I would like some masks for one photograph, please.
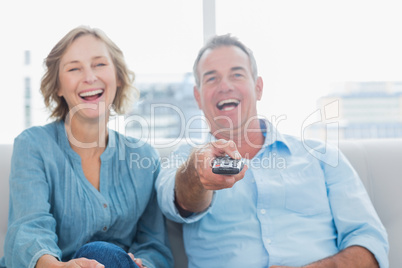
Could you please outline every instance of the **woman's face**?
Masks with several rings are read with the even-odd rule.
[[[68,104],[70,116],[78,116],[82,119],[87,120],[98,120],[102,117],[108,117],[110,105],[113,103],[115,97],[118,84],[115,66],[105,43],[92,35],[85,35],[76,39],[65,52],[61,59],[59,67],[59,75],[60,87],[57,95],[64,98]]]

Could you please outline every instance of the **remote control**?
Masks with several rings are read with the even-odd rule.
[[[230,158],[229,156],[225,156],[223,157],[217,157],[213,162],[212,172],[216,174],[227,175],[232,175],[237,174],[243,169],[244,163],[242,159],[237,160],[237,159]]]

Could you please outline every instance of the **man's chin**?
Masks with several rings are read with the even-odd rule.
[[[228,139],[232,139],[230,137],[238,136],[241,132],[242,129],[241,126],[232,124],[228,124],[226,121],[226,124],[217,124],[212,128],[211,129],[211,134],[216,137],[227,137]]]

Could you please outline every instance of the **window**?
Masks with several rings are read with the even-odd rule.
[[[2,88],[0,95],[3,102],[0,108],[1,125],[9,130],[0,133],[0,143],[10,143],[27,125],[24,120],[28,113],[20,108],[25,106],[24,77],[30,77],[30,125],[42,125],[48,122],[48,116],[43,107],[43,101],[39,91],[40,80],[43,73],[43,61],[50,50],[67,31],[79,25],[88,25],[104,30],[123,51],[129,66],[137,75],[136,85],[143,91],[142,101],[147,103],[150,92],[162,98],[191,98],[192,93],[182,96],[164,96],[177,82],[187,86],[192,83],[186,75],[192,72],[193,61],[204,40],[203,18],[208,20],[206,26],[214,28],[217,34],[231,33],[236,36],[254,51],[259,69],[259,74],[264,78],[264,93],[258,107],[260,114],[278,123],[277,127],[284,132],[300,136],[303,124],[312,113],[326,105],[322,100],[335,94],[344,95],[348,88],[333,87],[334,84],[360,83],[399,84],[402,80],[402,42],[398,34],[402,29],[402,17],[399,13],[398,2],[390,0],[374,1],[356,0],[352,1],[344,0],[331,2],[318,0],[300,0],[277,1],[255,0],[201,0],[197,1],[177,0],[128,1],[118,0],[113,2],[92,0],[84,1],[74,0],[55,3],[51,0],[24,1],[5,1],[0,4],[0,10],[7,10],[0,18],[0,28],[4,41],[0,45],[0,57],[3,63],[0,67]],[[203,1],[207,1],[212,11],[203,17]],[[401,133],[400,127],[387,127],[395,133]],[[395,118],[401,123],[401,106]],[[396,86],[390,94],[397,94],[402,90]],[[156,87],[163,87],[166,92],[158,94]],[[162,133],[174,133],[172,129],[165,128]],[[131,123],[124,127],[130,129]],[[181,104],[188,102],[177,100]],[[22,20],[30,23],[21,24]],[[373,105],[381,105],[375,101]]]

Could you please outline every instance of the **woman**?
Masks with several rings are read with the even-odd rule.
[[[167,243],[163,216],[157,206],[154,183],[159,171],[158,154],[150,146],[132,138],[125,137],[106,127],[112,109],[119,114],[123,114],[131,103],[133,75],[127,68],[120,50],[101,30],[79,27],[69,32],[52,50],[46,60],[47,71],[42,79],[41,91],[55,121],[42,127],[34,127],[26,130],[15,139],[10,178],[10,215],[5,247],[5,256],[0,262],[1,267],[172,267],[172,258]],[[148,161],[133,162],[138,156]]]

